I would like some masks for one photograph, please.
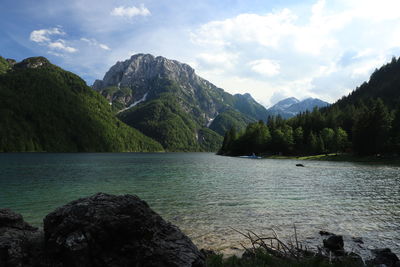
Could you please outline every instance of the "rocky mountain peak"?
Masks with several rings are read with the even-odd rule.
[[[297,98],[293,97],[291,97],[282,100],[278,102],[270,108],[268,109],[271,110],[280,110],[285,109],[291,106],[292,105],[300,102]]]
[[[301,112],[310,111],[315,107],[320,108],[330,105],[330,104],[317,98],[307,98],[301,101],[294,97],[290,97],[282,100],[275,104],[275,105],[268,109],[271,115],[279,115],[285,118],[289,118],[295,116]]]
[[[33,69],[48,66],[52,64],[44,57],[32,57],[25,59],[18,63],[14,64],[14,68],[18,68],[22,69],[25,68],[29,68]]]
[[[140,103],[158,98],[160,94],[173,92],[186,112],[192,112],[193,104],[202,106],[199,108],[205,112],[201,115],[205,118],[212,118],[216,116],[218,107],[223,106],[221,95],[216,102],[214,95],[216,90],[220,95],[222,90],[196,75],[194,69],[186,64],[159,56],[156,57],[150,54],[137,54],[124,61],[120,61],[110,68],[102,80],[96,80],[92,87],[106,97],[113,106],[120,111],[128,109],[135,106]]]
[[[142,83],[146,83],[150,80],[159,77],[166,78],[170,80],[178,82],[189,81],[197,78],[194,69],[188,65],[177,61],[168,59],[160,56],[155,57],[150,54],[137,54],[130,57],[130,59],[123,61],[118,61],[105,75],[102,81],[97,80],[92,87],[96,90],[100,90],[106,87],[118,85],[131,87],[133,83],[139,85]]]

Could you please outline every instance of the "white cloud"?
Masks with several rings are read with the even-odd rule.
[[[60,39],[54,42],[50,42],[48,43],[48,47],[51,49],[62,51],[69,53],[74,53],[78,51],[77,49],[66,45],[66,44],[65,40]]]
[[[72,53],[74,53],[78,51],[78,49],[71,46],[67,45],[67,42],[63,39],[61,39],[53,40],[53,36],[58,36],[60,35],[65,37],[66,33],[58,27],[53,27],[55,28],[45,29],[35,30],[31,32],[30,36],[30,40],[41,45],[43,45],[47,47],[51,50],[55,50],[59,51],[59,53],[53,52],[49,54],[51,54],[57,56],[61,56],[60,52]]]
[[[270,104],[269,99],[274,96],[294,96],[300,99],[306,97],[317,97],[332,102],[351,91],[362,82],[368,79],[372,71],[391,59],[393,55],[400,56],[400,2],[396,0],[384,0],[380,1],[366,0],[361,3],[357,0],[340,0],[334,1],[316,0],[313,4],[301,9],[282,8],[264,14],[246,13],[222,20],[210,21],[191,31],[190,40],[198,48],[197,58],[199,73],[204,75],[204,78],[219,82],[219,86],[231,92],[249,92],[259,101],[265,104]],[[204,55],[211,55],[210,60],[218,61],[218,55],[233,54],[237,56],[227,71],[222,71],[216,74],[210,65],[204,64]]]
[[[262,15],[256,14],[241,14],[233,18],[220,21],[214,21],[204,24],[196,31],[192,33],[192,41],[198,44],[209,45],[215,45],[221,47],[231,47],[235,45],[244,43],[277,49],[283,44],[290,43],[293,47],[301,52],[313,54],[319,54],[322,48],[332,48],[336,43],[335,39],[331,36],[331,32],[339,29],[345,26],[349,21],[350,17],[340,14],[328,16],[324,15],[325,4],[325,0],[321,0],[311,7],[312,13],[308,23],[304,25],[299,21],[299,17],[290,10],[286,8],[282,10]]]
[[[70,25],[79,25],[79,30],[73,34],[83,33],[79,38],[72,39],[60,27],[43,29],[32,32],[30,38],[39,48],[47,48],[48,53],[64,55],[63,63],[79,74],[89,73],[90,79],[99,78],[118,60],[124,60],[136,52],[152,53],[191,64],[201,76],[232,93],[250,93],[259,101],[268,105],[272,96],[294,96],[300,98],[315,96],[330,101],[334,101],[350,91],[367,79],[373,69],[390,60],[393,55],[400,56],[400,0],[314,0],[301,2],[285,1],[266,5],[263,1],[233,1],[227,10],[215,8],[210,1],[196,3],[180,2],[175,0],[158,2],[146,1],[144,5],[102,0],[98,1],[90,0],[85,1],[71,0],[61,6],[51,3],[52,11],[40,13],[38,6],[35,13],[53,19],[58,15],[63,18],[68,10]],[[55,48],[51,49],[46,46],[57,41],[60,37],[65,41],[64,46],[75,48],[80,52],[71,53]],[[153,15],[151,24],[145,23],[132,24],[136,17]],[[272,5],[275,9],[266,9]]]
[[[51,51],[51,50],[47,52],[48,54],[59,57],[64,58],[65,58],[65,55],[60,53],[58,53],[54,51]]]
[[[234,43],[253,43],[268,47],[277,47],[282,39],[287,35],[292,33],[296,30],[293,26],[293,22],[296,20],[296,16],[288,9],[283,9],[282,11],[266,14],[268,15],[248,14],[241,14],[231,19],[227,19],[222,21],[212,21],[201,26],[197,31],[192,33],[192,41],[199,44],[225,46],[230,46]]]
[[[222,70],[226,69],[225,70],[235,66],[237,62],[236,61],[239,55],[235,54],[226,52],[222,52],[220,53],[202,53],[197,56],[196,59],[198,63],[199,64],[203,66],[207,66],[210,68],[218,68]]]
[[[133,6],[131,7],[126,7],[122,6],[114,8],[111,13],[111,15],[115,16],[131,18],[137,16],[147,16],[151,14],[149,10],[148,10],[143,4],[138,7]]]
[[[92,45],[96,44],[93,42],[95,41],[87,38],[82,37],[80,40],[90,44]]]
[[[105,50],[111,50],[107,45],[103,44],[99,44],[99,47]]]
[[[37,43],[41,43],[50,42],[50,36],[55,35],[65,35],[65,31],[64,33],[60,28],[54,27],[56,28],[45,29],[35,30],[31,32],[30,36],[30,40]]]
[[[379,22],[383,21],[400,19],[400,13],[398,12],[400,9],[400,2],[397,0],[382,0],[378,1],[374,0],[364,0],[361,2],[358,0],[340,0],[346,8],[353,16],[375,22]]]
[[[272,60],[266,59],[258,59],[260,60],[255,60],[248,63],[248,64],[253,71],[265,76],[270,77],[277,75],[280,73],[280,66],[278,62]]]
[[[360,76],[364,77],[369,74],[375,69],[378,68],[386,62],[386,58],[383,56],[382,56],[369,60],[361,62],[354,67],[352,71],[352,75],[353,77]]]
[[[108,51],[112,49],[107,45],[99,42],[93,38],[87,38],[83,37],[78,40],[70,39],[71,40],[61,39],[56,39],[55,36],[68,36],[60,27],[54,27],[54,28],[35,30],[31,32],[30,36],[30,40],[40,45],[48,48],[50,50],[46,52],[57,57],[62,57],[66,58],[66,55],[75,53],[83,49],[83,53],[88,53],[93,54],[93,46],[98,47],[100,51],[104,50]]]
[[[90,39],[82,37],[80,40],[85,42],[92,46],[96,46],[104,50],[111,50],[111,48],[105,44],[100,43],[95,39]]]

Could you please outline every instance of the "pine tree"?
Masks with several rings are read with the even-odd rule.
[[[347,133],[343,129],[339,127],[340,128],[335,129],[334,144],[334,152],[340,152],[345,150],[348,144],[348,137]]]
[[[317,138],[313,132],[311,131],[308,137],[307,141],[308,149],[307,149],[310,154],[312,154],[317,153],[318,147],[318,142]]]
[[[361,110],[357,116],[355,124],[353,128],[353,147],[356,153],[362,155],[366,155],[377,154],[385,152],[387,148],[389,137],[392,119],[392,117],[387,108],[383,103],[381,99],[377,99],[379,100],[372,101],[372,107],[370,110],[366,109]]]
[[[331,152],[335,150],[335,133],[333,129],[329,128],[324,128],[321,132],[321,136],[323,140],[324,144],[325,151],[326,153]]]
[[[297,153],[301,153],[302,149],[303,151],[304,143],[304,135],[303,128],[300,126],[296,128],[293,135],[294,139],[295,148]]]

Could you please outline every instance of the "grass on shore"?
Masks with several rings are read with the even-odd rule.
[[[258,251],[254,257],[244,257],[240,258],[236,256],[232,256],[228,258],[224,259],[222,254],[208,256],[206,262],[206,266],[209,267],[353,267],[364,266],[364,265],[351,259],[343,260],[345,261],[331,263],[325,259],[317,256],[312,257],[304,259],[297,261],[289,259],[284,259],[273,256],[267,253],[262,251]]]
[[[374,164],[381,164],[400,165],[400,157],[389,157],[367,156],[358,156],[350,154],[340,154],[333,153],[329,154],[325,154],[306,156],[269,156],[264,158],[273,159],[285,159],[308,160],[331,161],[337,161],[356,162]]]

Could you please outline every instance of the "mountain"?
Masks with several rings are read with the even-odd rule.
[[[325,107],[330,105],[330,103],[326,102],[316,98],[308,98],[294,104],[287,108],[287,109],[288,112],[292,112],[297,114],[301,112],[310,111],[312,111],[315,107],[320,108]]]
[[[234,126],[240,130],[244,128],[249,121],[266,120],[268,113],[266,109],[252,98],[249,94],[241,95],[232,95],[195,74],[195,70],[186,64],[159,56],[155,57],[149,54],[137,54],[122,62],[118,62],[107,72],[102,80],[96,80],[92,87],[107,99],[120,119],[138,130],[160,142],[168,151],[216,151],[222,143],[222,135],[229,129]]]
[[[6,152],[17,151],[79,152],[146,151],[159,151],[163,150],[160,144],[136,130],[126,125],[115,117],[108,102],[101,95],[94,91],[79,77],[52,64],[45,57],[35,57],[26,59],[18,63],[12,60],[6,60],[0,56],[0,151]]]
[[[275,116],[279,115],[283,118],[287,119],[293,117],[302,112],[308,111],[312,111],[315,107],[320,108],[325,107],[331,105],[326,102],[316,98],[308,98],[301,101],[293,97],[291,97],[280,101],[267,110],[270,114]]]
[[[270,114],[275,116],[280,115],[283,117],[287,117],[285,116],[287,112],[286,111],[289,107],[300,102],[299,100],[293,97],[292,97],[281,100],[274,105],[268,109],[268,111]],[[287,114],[287,116],[290,116],[292,114]]]

